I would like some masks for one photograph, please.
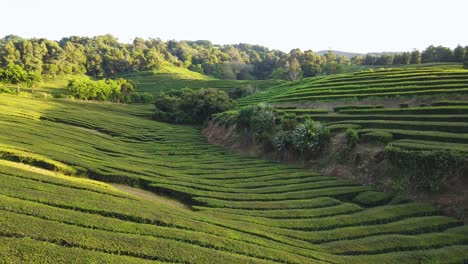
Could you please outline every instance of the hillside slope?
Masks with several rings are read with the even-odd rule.
[[[85,103],[62,103],[58,101],[43,101],[0,94],[0,155],[5,161],[0,161],[0,241],[0,258],[8,263],[34,263],[38,261],[77,263],[85,261],[104,263],[141,263],[145,262],[197,263],[459,263],[468,257],[468,229],[458,220],[444,216],[432,206],[409,201],[370,189],[348,180],[340,180],[293,166],[227,152],[220,147],[208,145],[197,128],[159,123],[146,118],[151,109],[146,106],[137,106]],[[168,195],[186,204],[190,209],[128,193],[96,180],[125,184]],[[73,177],[85,174],[94,180]]]
[[[223,80],[212,78],[202,74],[190,71],[184,68],[172,66],[165,66],[160,70],[152,72],[150,71],[130,73],[122,76],[122,77],[133,81],[136,85],[139,92],[146,92],[154,94],[157,94],[162,91],[173,89],[192,88],[190,89],[207,88],[217,88],[229,91],[239,87],[248,87],[254,90],[259,91],[269,87],[275,86],[285,82],[281,80]]]
[[[458,69],[448,69],[437,67],[433,68],[420,68],[408,69],[404,68],[362,71],[353,73],[310,78],[293,82],[289,82],[266,90],[260,93],[243,98],[237,104],[244,105],[259,102],[282,103],[295,104],[319,101],[356,100],[371,98],[411,97],[420,96],[442,96],[450,94],[464,94],[468,93],[468,70]]]

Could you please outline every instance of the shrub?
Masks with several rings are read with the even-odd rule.
[[[388,157],[392,164],[409,171],[410,173],[406,174],[410,181],[417,187],[434,191],[439,190],[449,176],[458,174],[457,169],[467,162],[467,156],[454,151],[417,151],[405,150],[395,146],[388,145],[385,150]]]
[[[295,114],[289,113],[284,113],[280,118],[279,124],[280,128],[284,131],[291,131],[297,126],[298,122],[297,117]]]
[[[229,97],[227,93],[221,90],[212,88],[204,88],[197,90],[190,93],[183,93],[181,103],[179,107],[181,111],[192,117],[191,118],[192,122],[197,123],[201,123],[211,116],[213,114],[229,110],[233,105],[233,101]]]
[[[241,86],[229,91],[229,96],[233,99],[235,100],[252,94],[256,92],[256,88],[250,85],[248,86]]]
[[[154,101],[154,96],[150,93],[146,92],[140,93],[136,92],[131,94],[130,98],[125,101],[128,103],[142,103],[146,104],[151,103]]]
[[[330,131],[319,122],[308,119],[303,123],[297,125],[292,132],[291,137],[291,142],[294,149],[298,151],[302,154],[309,152],[319,151],[324,144],[330,140]]]
[[[347,143],[349,146],[355,146],[359,138],[358,133],[355,129],[351,128],[347,128],[345,132],[346,133],[346,137]]]
[[[95,81],[90,79],[87,77],[75,77],[68,81],[67,89],[71,95],[78,99],[103,101],[107,100],[115,102],[122,102],[126,101],[129,96],[133,93],[135,88],[132,82],[121,78],[114,80],[107,79]]]
[[[234,110],[231,110],[227,111],[219,113],[213,115],[213,120],[216,124],[220,125],[229,126],[236,124],[238,119],[238,111]]]
[[[385,204],[389,202],[392,198],[393,197],[389,194],[384,192],[372,191],[365,191],[367,192],[362,192],[357,195],[353,200],[355,202],[361,205],[366,206],[376,206]]]
[[[239,110],[239,114],[238,119],[240,128],[247,128],[252,135],[253,142],[259,142],[265,139],[270,135],[273,130],[275,123],[275,115],[272,107],[268,104],[262,103],[258,104],[244,107]]]
[[[362,135],[362,139],[366,142],[373,142],[377,143],[378,142],[383,143],[387,143],[393,140],[393,136],[391,133],[387,132],[376,131],[374,132],[367,133]]]
[[[153,118],[160,121],[175,123],[193,123],[200,124],[214,114],[228,110],[232,106],[233,102],[224,91],[212,88],[202,89],[197,90],[183,89],[176,91],[169,91],[167,94],[163,92],[153,100],[156,108]]]
[[[181,101],[179,97],[168,95],[163,92],[162,92],[155,98],[154,103],[154,104],[159,111],[172,113],[176,112],[178,108]]]

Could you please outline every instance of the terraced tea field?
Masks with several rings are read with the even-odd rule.
[[[451,150],[459,152],[468,153],[468,106],[466,101],[434,101],[431,106],[400,108],[384,108],[380,105],[355,105],[336,107],[334,112],[329,112],[325,110],[313,109],[285,109],[280,111],[285,112],[294,113],[302,119],[307,116],[324,123],[332,130],[343,130],[347,128],[353,128],[357,130],[361,137],[372,139],[374,136],[378,136],[384,134],[389,136],[390,145],[409,150]]]
[[[240,99],[238,103],[240,106],[259,102],[282,103],[298,103],[320,101],[353,100],[368,98],[404,97],[425,96],[436,96],[456,94],[468,94],[468,70],[458,69],[428,68],[402,69],[398,68],[396,69],[391,69],[371,71],[365,71],[347,74],[333,75],[322,77],[309,78],[298,81],[286,83],[266,90],[260,93]]]
[[[132,73],[121,76],[132,81],[136,84],[138,92],[147,92],[156,95],[160,92],[175,89],[189,88],[193,89],[206,88],[215,88],[222,89],[228,92],[239,87],[246,87],[256,90],[261,90],[284,83],[286,81],[280,80],[222,80],[211,78],[201,74],[177,67],[165,67],[159,72],[154,73],[149,71]]]
[[[462,263],[468,259],[468,229],[461,221],[445,216],[434,207],[376,191],[350,181],[322,175],[294,166],[232,153],[207,143],[197,128],[159,123],[146,118],[152,111],[151,106],[144,106],[44,101],[0,94],[0,157],[0,260],[7,263],[63,262],[68,263],[362,263]],[[107,183],[121,183],[172,197],[187,205],[179,206],[143,195],[114,187]],[[453,124],[452,129],[463,129]]]

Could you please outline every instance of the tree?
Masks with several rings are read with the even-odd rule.
[[[28,73],[27,71],[26,81],[29,87],[31,87],[31,93],[34,93],[34,89],[37,83],[40,83],[42,80],[42,76],[39,72],[33,71],[29,71]]]
[[[466,54],[465,53],[465,49],[461,46],[459,45],[454,49],[453,54],[453,61],[456,62],[464,62]]]
[[[8,83],[12,84],[17,86],[17,91],[19,94],[20,90],[20,83],[28,81],[27,80],[27,73],[23,68],[18,65],[12,64],[8,64],[6,68],[3,70],[1,79]]]
[[[295,81],[293,80],[298,80],[300,76],[302,71],[301,66],[297,58],[293,58],[292,60],[287,62],[286,67],[287,73],[290,80]]]
[[[186,94],[182,97],[182,101],[180,105],[180,109],[191,116],[193,121],[197,123],[201,123],[213,114],[216,113],[225,111],[229,109],[233,106],[233,102],[227,93],[221,90],[212,88],[203,88],[190,93]]]
[[[401,64],[408,64],[410,63],[411,55],[409,52],[403,52],[401,55]]]
[[[154,48],[150,49],[150,51],[149,49],[145,55],[146,59],[146,68],[150,70],[157,70],[161,68],[164,63],[164,58],[158,50]]]
[[[411,53],[410,58],[411,56],[410,60],[410,64],[421,64],[421,52],[420,54],[419,50],[413,50]]]

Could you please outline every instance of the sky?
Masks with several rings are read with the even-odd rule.
[[[453,48],[459,44],[464,46],[468,45],[467,21],[468,0],[462,0],[311,0],[164,0],[73,0],[0,0],[0,37],[11,34],[27,38],[46,38],[58,40],[71,35],[88,36],[112,34],[122,42],[130,43],[135,37],[183,40],[209,40],[216,44],[229,44],[244,43],[264,45],[269,48],[282,50],[287,52],[294,48],[317,51],[330,49],[353,52],[408,51],[415,49],[422,50],[431,44],[447,46]]]

